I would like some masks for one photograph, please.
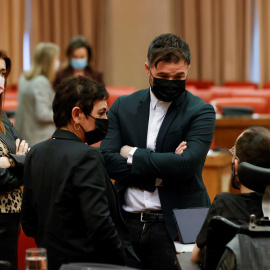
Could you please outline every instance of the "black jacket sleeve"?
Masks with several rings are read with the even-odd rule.
[[[173,152],[167,153],[158,153],[145,149],[137,149],[134,154],[131,169],[131,173],[135,174],[146,175],[172,181],[179,180],[180,175],[182,180],[189,179],[204,161],[211,144],[213,137],[215,125],[215,113],[213,107],[207,104],[198,112],[197,112],[191,120],[189,128],[185,138],[187,142],[187,148],[182,155],[178,155]]]
[[[15,188],[16,188],[20,187],[23,183],[23,169],[25,160],[25,156],[23,155],[15,155],[16,149],[12,146],[15,145],[15,141],[18,137],[21,141],[23,139],[22,138],[17,131],[13,125],[9,120],[6,115],[2,110],[1,114],[3,123],[4,123],[5,129],[6,130],[5,134],[1,134],[1,136],[5,144],[11,149],[11,153],[7,155],[12,158],[15,162],[16,166],[15,167],[6,169],[0,168],[0,190],[3,192],[9,191]]]
[[[131,166],[127,164],[127,160],[120,155],[120,150],[123,145],[123,141],[125,134],[122,134],[122,124],[119,120],[119,115],[126,113],[121,111],[119,98],[111,107],[109,113],[110,126],[108,134],[101,144],[102,153],[103,153],[107,170],[111,178],[117,181],[122,185],[129,186],[133,186],[151,191],[155,188],[155,179],[159,178],[163,179],[163,185],[170,184],[175,181],[179,181],[180,177],[184,181],[188,180],[202,165],[212,142],[215,126],[215,112],[213,107],[209,104],[200,104],[200,107],[191,112],[185,117],[189,120],[187,125],[184,127],[187,131],[182,139],[187,141],[187,148],[182,155],[175,154],[173,150],[166,152],[154,152],[148,149],[138,148],[133,155],[133,161]],[[133,118],[128,121],[137,125]],[[133,136],[139,136],[136,132]]]
[[[148,175],[144,176],[131,171],[131,166],[127,164],[127,159],[120,155],[120,150],[123,145],[123,140],[122,136],[124,136],[121,132],[121,123],[119,122],[118,111],[119,99],[117,99],[111,107],[108,115],[109,121],[109,130],[107,135],[105,139],[101,143],[101,150],[105,160],[106,169],[110,177],[115,180],[120,184],[127,187],[132,186],[145,190],[150,191],[150,192],[155,190],[155,184],[156,178]]]
[[[87,233],[89,238],[93,240],[94,250],[100,254],[104,254],[104,262],[125,265],[125,252],[116,230],[115,225],[111,217],[108,205],[106,190],[106,184],[104,174],[103,160],[101,154],[96,151],[87,151],[81,161],[77,169],[73,179],[75,193],[77,194],[80,202],[82,214],[86,225],[88,229]]]

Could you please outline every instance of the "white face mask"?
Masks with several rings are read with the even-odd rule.
[[[57,59],[55,61],[55,71],[59,71],[58,70],[60,66],[60,61],[61,60]]]
[[[4,90],[5,80],[4,78],[0,76],[0,93],[1,95]]]

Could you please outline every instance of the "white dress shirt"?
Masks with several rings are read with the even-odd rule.
[[[158,189],[156,188],[154,192],[150,192],[133,187],[129,187],[126,191],[124,199],[123,209],[128,212],[141,212],[151,210],[161,210],[161,205],[159,197]],[[166,114],[171,102],[166,102],[160,101],[155,97],[150,88],[150,103],[149,118],[147,138],[147,148],[155,152],[156,146],[156,142],[158,133]],[[130,166],[132,163],[132,159],[135,152],[137,148],[135,147],[129,152],[129,156],[127,162]],[[162,179],[156,178],[156,186],[162,185]]]

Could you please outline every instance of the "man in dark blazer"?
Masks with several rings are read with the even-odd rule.
[[[176,269],[175,262],[175,249],[172,241],[177,235],[172,209],[177,208],[204,207],[210,206],[210,200],[202,179],[202,172],[205,159],[213,138],[215,123],[215,114],[214,107],[184,89],[190,63],[190,52],[188,44],[177,35],[169,34],[162,34],[154,39],[151,43],[148,52],[148,60],[145,64],[146,72],[149,78],[150,88],[138,91],[128,96],[120,96],[111,107],[109,113],[109,131],[101,146],[106,168],[111,178],[116,180],[123,212],[128,225],[133,246],[141,260],[143,269]]]

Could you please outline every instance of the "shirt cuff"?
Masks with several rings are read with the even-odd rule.
[[[127,158],[127,163],[128,165],[132,165],[133,160],[133,156],[135,152],[137,149],[137,147],[136,147],[132,148],[132,149],[129,153],[128,160]]]

